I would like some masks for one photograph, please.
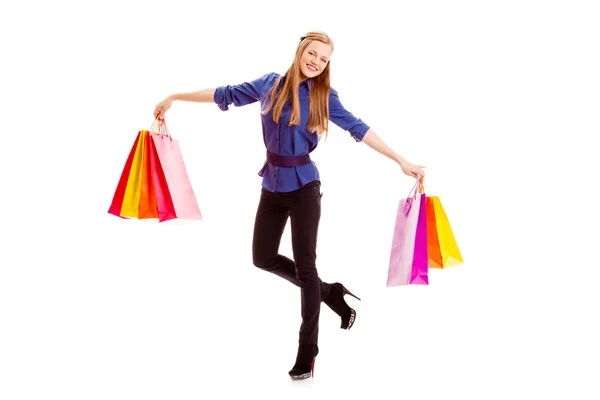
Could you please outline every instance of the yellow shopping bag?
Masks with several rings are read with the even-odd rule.
[[[143,164],[145,152],[146,139],[148,135],[147,131],[142,130],[138,133],[137,144],[130,171],[124,195],[120,216],[134,218],[138,218],[142,183]]]

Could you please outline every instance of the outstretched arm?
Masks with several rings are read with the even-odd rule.
[[[417,178],[419,176],[424,177],[424,173],[423,166],[410,163],[393,151],[368,125],[345,109],[340,100],[337,91],[331,88],[329,101],[330,109],[330,120],[343,129],[350,132],[353,138],[358,142],[362,141],[378,152],[398,163],[405,174],[409,176]]]
[[[191,92],[175,94],[169,96],[162,101],[156,105],[154,113],[155,118],[162,118],[166,112],[172,105],[173,101],[180,100],[178,101],[199,102],[214,102],[214,94],[216,89],[212,88]]]
[[[273,84],[279,75],[275,73],[268,73],[252,81],[234,85],[225,85],[214,88],[209,88],[200,90],[193,92],[174,94],[166,98],[157,105],[154,112],[155,117],[162,118],[175,100],[194,102],[215,102],[221,110],[227,111],[230,105],[238,107],[257,102],[268,90]]]
[[[377,135],[373,129],[369,128],[369,129],[362,140],[366,144],[373,149],[399,164],[403,172],[407,175],[415,178],[424,177],[424,166],[413,164],[407,161],[392,149]]]

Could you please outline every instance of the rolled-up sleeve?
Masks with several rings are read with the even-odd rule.
[[[358,142],[362,141],[365,135],[370,128],[371,127],[344,108],[335,89],[331,88],[330,90],[329,103],[329,120],[346,131],[350,132],[351,136]]]
[[[217,87],[214,94],[214,101],[222,111],[227,111],[229,107],[232,104],[237,107],[253,103],[260,100],[272,83],[274,73],[269,73],[259,78],[249,82],[245,82],[241,84],[233,85],[228,85]]]

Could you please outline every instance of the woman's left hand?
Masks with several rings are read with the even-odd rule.
[[[414,178],[424,177],[425,175],[424,168],[426,167],[419,165],[413,164],[409,162],[405,161],[400,162],[400,166],[403,172],[407,175]]]

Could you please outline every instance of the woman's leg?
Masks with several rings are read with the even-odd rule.
[[[297,276],[296,263],[292,260],[282,255],[278,254],[281,238],[285,228],[287,220],[290,215],[290,203],[291,198],[290,193],[282,194],[270,192],[262,189],[259,203],[255,220],[252,249],[254,265],[259,268],[272,273],[285,279],[297,286],[301,288],[301,282]],[[319,281],[321,289],[321,297],[326,298],[329,293],[330,285]]]
[[[315,200],[314,194],[319,193],[318,212],[319,218],[312,218],[313,224],[316,219],[315,236],[320,217],[320,183],[315,181],[308,184],[303,188],[293,192],[285,193],[275,193],[262,189],[255,220],[252,249],[254,266],[283,278],[297,286],[302,287],[296,262],[278,253],[282,235],[291,212],[292,204],[296,204],[295,219],[298,223],[293,222],[301,232],[303,228],[303,213],[312,209],[302,204],[302,196],[309,194]],[[343,298],[344,294],[341,290],[336,290],[332,284],[323,282],[319,279],[320,290],[321,294],[320,299],[333,311],[342,318],[341,328],[348,329],[355,316],[355,311],[349,307]],[[312,257],[316,258],[316,249],[312,249],[312,256],[308,258],[308,265],[314,265]],[[312,238],[308,237],[309,247],[316,246],[316,238],[314,244],[310,244]],[[302,236],[302,232],[295,234],[299,240]],[[303,257],[303,263],[306,263],[306,257]],[[307,309],[311,310],[311,304]],[[313,206],[318,203],[312,202]],[[353,315],[348,314],[353,311]]]
[[[292,244],[297,276],[301,286],[301,303],[302,323],[299,335],[299,344],[318,344],[318,327],[322,294],[321,288],[322,284],[317,272],[316,263],[317,236],[321,213],[321,203],[320,182],[314,181],[295,191],[290,193],[290,209]]]
[[[284,231],[289,214],[289,209],[282,200],[281,196],[277,193],[270,192],[262,188],[255,220],[252,247],[253,264],[257,267],[266,271],[271,272],[298,285],[294,268],[284,261],[278,253],[282,235]]]

